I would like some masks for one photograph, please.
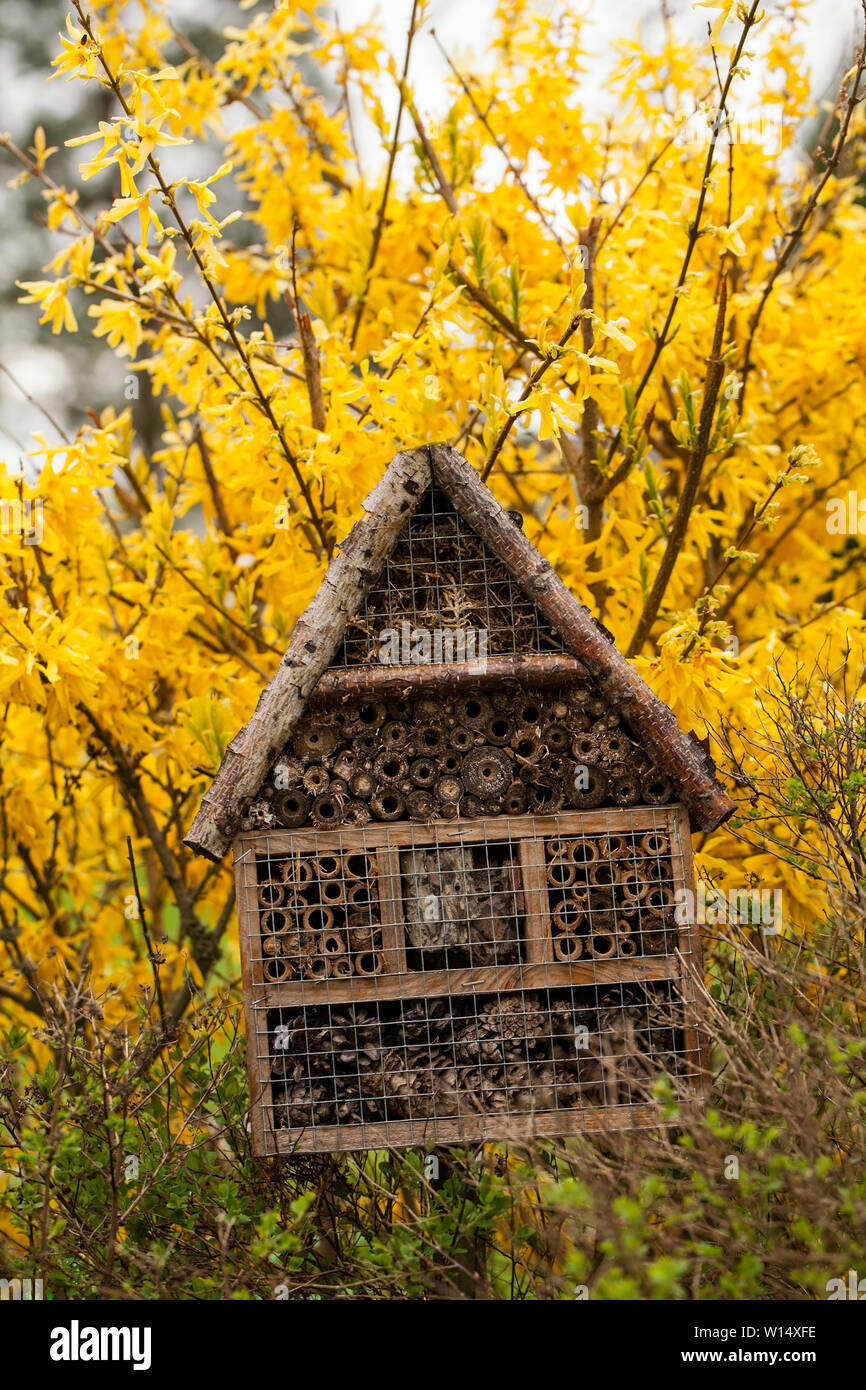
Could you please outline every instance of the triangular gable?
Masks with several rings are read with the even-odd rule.
[[[531,599],[523,592],[506,567],[461,516],[446,491],[430,481],[431,485],[400,537],[376,581],[366,595],[357,614],[348,621],[344,637],[330,670],[346,670],[379,662],[396,647],[404,664],[412,662],[413,632],[436,647],[458,648],[485,655],[562,653],[566,650],[562,639]],[[508,513],[518,526],[523,525],[518,513]],[[415,661],[426,659],[415,651]]]
[[[398,454],[363,504],[365,513],[341,546],[311,604],[296,624],[290,645],[245,729],[232,741],[184,842],[214,861],[224,856],[247,808],[304,712],[311,694],[329,667],[351,664],[352,624],[365,623],[365,609],[375,602],[383,574],[432,488],[443,492],[460,519],[479,540],[506,578],[540,614],[540,628],[585,667],[605,700],[615,708],[655,762],[673,778],[697,828],[711,830],[732,814],[734,804],[713,776],[712,762],[697,741],[680,729],[671,711],[652,693],[614,645],[609,633],[569,594],[551,566],[534,547],[459,452],[450,446],[435,445]]]

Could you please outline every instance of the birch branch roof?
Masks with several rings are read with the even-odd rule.
[[[620,653],[606,629],[569,593],[549,563],[527,539],[517,521],[498,502],[463,456],[451,446],[433,445],[397,454],[383,477],[363,502],[364,514],[342,544],[312,602],[296,624],[290,644],[248,723],[231,742],[184,841],[188,846],[216,862],[225,855],[248,808],[314,696],[337,690],[362,696],[368,685],[434,685],[444,667],[345,667],[344,640],[431,487],[444,493],[461,519],[482,541],[492,559],[533,606],[548,637],[548,651],[520,658],[496,653],[487,660],[493,677],[556,682],[584,672],[661,769],[672,778],[697,830],[712,830],[734,811],[734,803],[715,778],[712,760],[699,742],[680,728],[672,712],[653,693]]]

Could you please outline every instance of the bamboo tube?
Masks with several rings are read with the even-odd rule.
[[[565,778],[569,769],[569,763],[568,759],[558,754],[550,753],[542,761],[541,768],[545,776],[554,778],[558,780]]]
[[[604,761],[618,763],[628,759],[632,751],[631,742],[626,734],[617,730],[611,730],[599,734],[598,743],[600,753]]]
[[[405,803],[401,794],[391,787],[387,787],[374,794],[371,800],[371,808],[375,817],[383,821],[394,821],[401,818],[405,809]]]
[[[579,810],[588,810],[600,806],[607,796],[609,787],[607,775],[604,769],[597,763],[586,762],[577,766],[574,771],[573,783],[569,788],[570,805]],[[570,776],[568,782],[573,782]]]
[[[448,741],[451,748],[458,752],[467,752],[470,748],[474,746],[474,737],[472,731],[464,725],[457,725],[450,732]]]
[[[638,934],[641,929],[641,915],[637,912],[624,912],[620,909],[616,909],[616,929],[619,934]]]
[[[326,768],[319,764],[314,764],[306,769],[303,775],[303,785],[307,792],[314,796],[318,796],[327,790],[330,780],[330,776]]]
[[[674,787],[670,778],[662,773],[650,772],[641,779],[641,794],[643,801],[651,805],[664,804],[670,801],[674,792]]]
[[[376,781],[370,772],[360,769],[349,778],[350,789],[354,798],[366,801],[372,797],[376,789]]]
[[[366,882],[358,881],[348,885],[347,892],[347,902],[354,909],[369,908],[372,902],[372,895],[370,885]]]
[[[605,859],[600,859],[589,866],[588,875],[589,882],[595,887],[602,888],[609,888],[615,881],[615,872],[613,864]]]
[[[282,949],[283,943],[278,936],[270,935],[262,938],[262,951],[264,956],[273,957],[282,954]]]
[[[316,797],[310,808],[310,820],[316,828],[328,829],[339,826],[343,823],[345,807],[345,799],[337,795],[332,795],[329,791]]]
[[[309,857],[292,856],[284,862],[282,870],[282,879],[287,885],[295,887],[302,887],[313,880],[313,865]]]
[[[381,931],[370,924],[365,926],[348,927],[348,943],[350,948],[354,953],[379,949],[381,945]]]
[[[322,979],[326,978],[328,970],[328,963],[325,957],[321,955],[314,955],[305,958],[302,970],[303,975],[307,978],[312,979]]]
[[[461,778],[447,774],[438,779],[435,785],[435,795],[442,803],[456,805],[464,794],[464,788]]]
[[[302,915],[302,922],[305,930],[316,932],[330,931],[334,922],[334,911],[326,905],[314,905],[305,909]]]
[[[615,834],[608,837],[605,844],[605,853],[608,858],[615,861],[633,858],[633,845],[627,836]]]
[[[553,923],[559,932],[568,933],[575,931],[585,921],[585,912],[573,902],[567,899],[563,902],[558,904],[554,910],[552,916]]]
[[[275,809],[280,823],[284,828],[291,829],[301,826],[306,819],[309,807],[309,797],[303,789],[296,787],[278,793],[274,801]]]
[[[628,807],[636,805],[641,800],[641,786],[639,778],[636,773],[615,771],[612,766],[608,771],[608,775],[611,798],[617,806]]]
[[[346,978],[352,975],[353,972],[351,960],[347,954],[341,954],[333,955],[328,958],[328,973],[330,978]]]
[[[670,840],[666,834],[656,831],[650,831],[643,835],[639,842],[639,848],[644,855],[655,857],[663,857],[668,855],[670,851]]]
[[[268,932],[277,933],[285,932],[289,924],[289,919],[287,913],[278,909],[264,912],[261,917],[261,925],[263,930]]]
[[[409,742],[409,728],[403,720],[393,719],[385,723],[380,731],[379,740],[381,746],[390,751],[402,749]]]
[[[513,732],[513,725],[509,716],[505,713],[495,713],[488,721],[484,732],[486,742],[494,746],[504,746],[508,744]]]
[[[304,894],[297,893],[292,896],[288,897],[283,909],[285,913],[297,923],[300,923],[303,913],[310,905],[309,901]]]
[[[631,891],[623,891],[619,896],[619,908],[622,913],[627,914],[637,914],[643,905],[642,900],[639,894]]]
[[[405,757],[398,751],[380,753],[374,760],[373,771],[382,784],[398,784],[408,775],[409,765]]]
[[[428,757],[437,757],[444,749],[446,745],[445,731],[438,723],[432,722],[416,726],[412,740],[419,754]]]
[[[590,732],[577,734],[574,738],[571,747],[572,755],[578,763],[594,763],[598,756],[598,739],[596,735]]]
[[[568,753],[571,742],[571,738],[564,724],[547,724],[542,731],[542,740],[550,753],[563,755]]]
[[[553,950],[555,958],[560,961],[568,962],[577,960],[582,953],[583,943],[582,938],[572,933],[564,932],[553,937]]]
[[[677,943],[677,932],[669,927],[662,916],[655,914],[647,914],[644,919],[641,932],[644,955],[661,955],[673,953],[676,949]]]
[[[527,729],[520,729],[511,737],[511,746],[518,761],[534,765],[538,763],[545,754],[545,747],[538,735]]]
[[[350,724],[348,732],[352,735],[368,732],[379,728],[385,720],[387,711],[384,701],[375,700],[363,704],[357,710],[355,715]],[[363,690],[366,692],[366,685]]]
[[[634,870],[630,870],[614,884],[616,906],[624,908],[626,903],[630,904],[628,910],[634,910],[634,902],[640,900],[640,894],[643,886]]]
[[[598,860],[600,856],[600,849],[598,841],[594,839],[580,838],[571,842],[571,857],[576,864],[589,864]]]
[[[574,841],[555,838],[548,841],[546,847],[548,860],[554,860],[567,858],[571,857],[571,851]]]
[[[326,853],[318,856],[315,861],[316,877],[320,880],[327,880],[339,877],[341,873],[342,863],[340,856],[333,853]]]
[[[527,802],[525,786],[520,782],[513,782],[504,795],[502,810],[506,815],[523,815],[526,811]]]
[[[637,943],[634,937],[629,934],[625,934],[617,933],[615,938],[618,954],[624,958],[629,958],[637,955]]]
[[[335,906],[341,904],[345,898],[345,886],[339,879],[325,880],[321,885],[320,890],[321,901],[331,906]]]
[[[373,855],[358,851],[350,853],[346,856],[344,863],[346,878],[353,881],[365,881],[375,876],[376,870],[375,859]]]
[[[612,911],[614,904],[614,896],[612,888],[605,886],[591,888],[588,897],[588,905],[591,913],[599,913]]]
[[[284,903],[286,896],[285,886],[279,883],[268,882],[261,885],[258,890],[258,903],[267,909],[279,907]]]
[[[577,875],[577,869],[573,862],[563,859],[557,859],[547,866],[546,875],[548,883],[556,887],[569,887],[575,882]]]
[[[281,957],[274,957],[266,960],[264,964],[264,972],[266,979],[274,983],[278,983],[288,978],[290,974],[290,967],[288,961]]]
[[[429,821],[433,819],[437,809],[437,805],[433,796],[429,791],[419,789],[409,793],[406,799],[406,807],[409,817],[414,821]]]
[[[657,884],[651,884],[646,886],[642,894],[643,900],[652,912],[662,912],[674,906],[675,899],[673,891],[669,886]]]
[[[414,785],[422,789],[432,788],[438,777],[438,767],[436,762],[430,758],[425,756],[415,758],[410,765],[409,771],[410,779]]]
[[[346,954],[346,944],[342,936],[338,931],[326,930],[320,934],[320,938],[317,944],[319,952],[325,956]]]
[[[471,694],[458,698],[455,703],[455,714],[460,723],[474,729],[482,729],[492,714],[492,707],[486,696],[478,694]]]
[[[384,966],[384,955],[380,952],[370,952],[359,953],[355,958],[355,968],[357,973],[364,976],[374,976],[382,973]]]
[[[612,933],[592,933],[589,939],[590,952],[593,956],[600,959],[605,959],[614,956],[616,952],[616,939]]]

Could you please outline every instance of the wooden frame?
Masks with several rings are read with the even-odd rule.
[[[695,923],[680,923],[676,951],[666,955],[560,962],[554,959],[541,842],[551,837],[663,831],[670,837],[670,859],[675,889],[694,891],[689,815],[682,805],[550,815],[443,820],[427,825],[403,822],[329,831],[260,831],[238,835],[234,843],[254,1153],[260,1156],[298,1152],[324,1152],[376,1147],[566,1136],[592,1130],[629,1128],[660,1123],[660,1112],[654,1105],[596,1106],[523,1114],[470,1114],[437,1118],[334,1125],[306,1131],[274,1129],[269,1121],[269,1052],[267,1016],[271,1009],[503,993],[524,990],[573,988],[672,980],[684,1007],[685,1054],[692,1059],[689,1090],[695,1099],[705,1099],[708,1078],[705,1049],[697,1028],[694,1005],[702,982],[700,937]],[[257,896],[256,858],[363,849],[377,854],[380,873],[399,883],[401,848],[476,842],[514,844],[524,901],[526,958],[520,963],[467,969],[407,970],[402,916],[397,892],[385,895],[381,905],[386,970],[378,976],[269,983],[262,972],[260,905]]]
[[[295,625],[291,643],[246,726],[231,742],[183,843],[214,861],[222,859],[281,748],[285,746],[317,687],[334,695],[358,693],[362,686],[392,688],[393,672],[329,673],[348,622],[356,615],[431,485],[443,490],[458,513],[562,639],[564,653],[505,663],[495,674],[529,680],[528,669],[549,677],[558,670],[569,679],[585,670],[655,762],[672,777],[697,829],[713,830],[732,814],[736,805],[716,780],[711,759],[698,741],[680,729],[672,712],[659,700],[616,647],[609,632],[575,598],[486,487],[461,453],[449,445],[431,445],[396,455],[382,479],[363,504],[365,514],[343,542],[311,604]],[[395,676],[409,688],[431,679],[417,666]],[[450,666],[432,665],[433,680],[447,683]]]

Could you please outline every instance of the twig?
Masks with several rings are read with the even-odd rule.
[[[268,394],[263,390],[231,317],[227,310],[177,203],[173,187],[164,179],[158,159],[151,152],[147,157],[147,163],[157,181],[164,200],[175,220],[204,285],[214,304],[227,334],[240,358],[254,391],[259,409],[266,416],[278,439],[281,451],[288,462],[308,509],[311,524],[325,553],[330,556],[333,549],[332,542],[297,459],[288,444],[282,426],[276,418]],[[90,17],[85,14],[81,0],[73,0],[75,10],[96,53],[109,85],[127,117],[133,119],[133,113],[118,81],[94,35]]]
[[[396,156],[403,113],[406,102],[406,83],[414,38],[419,0],[413,0],[401,80],[399,86],[399,99],[393,137],[390,149],[385,182],[364,279],[364,287],[357,306],[349,341],[350,350],[354,348],[367,301],[371,275],[375,264],[382,235]]]
[[[309,401],[312,427],[321,433],[326,431],[326,413],[322,386],[320,353],[309,314],[300,310],[296,273],[296,237],[299,223],[295,220],[292,227],[291,259],[292,293],[286,292],[285,297],[296,319]]]
[[[720,123],[718,119],[713,124],[696,208],[690,227],[686,249],[678,279],[674,289],[662,329],[657,338],[648,364],[635,391],[634,404],[638,403],[650,381],[656,365],[667,342],[687,276],[692,257],[699,238],[701,220],[710,184]],[[726,110],[726,104],[732,82],[743,52],[748,34],[756,21],[760,0],[754,0],[743,22],[743,27],[730,61],[729,67],[720,96],[719,115]],[[622,433],[621,427],[616,432],[608,451],[606,463],[610,463],[620,444]]]
[[[62,428],[55,420],[46,407],[28,393],[25,387],[21,384],[10,370],[4,363],[0,362],[0,370],[5,374],[28,403],[40,412],[48,421],[60,437],[65,443],[70,444],[70,439]]]
[[[786,245],[776,261],[768,277],[752,318],[743,358],[742,389],[740,396],[740,411],[741,415],[749,377],[753,366],[752,353],[756,332],[765,308],[779,276],[785,269],[817,205],[825,186],[837,168],[847,137],[854,109],[864,98],[857,94],[861,78],[866,67],[866,34],[859,50],[851,83],[850,94],[841,117],[834,148],[816,185],[806,202],[796,223],[787,235]],[[866,25],[866,0],[860,1]]]
[[[165,1036],[166,1028],[166,1021],[159,972],[159,964],[163,958],[160,954],[155,951],[150,936],[146,920],[146,914],[140,891],[131,838],[128,834],[126,841],[133,885],[143,934],[149,959],[152,969],[162,1034]]]
[[[633,657],[640,651],[653,626],[678,557],[681,551],[710,443],[716,403],[724,372],[722,354],[727,302],[727,280],[722,279],[712,350],[709,358],[697,438],[692,452],[683,490],[659,569],[626,654]]]
[[[519,170],[512,160],[504,143],[492,128],[486,113],[481,110],[476,101],[470,86],[454,64],[435,31],[431,28],[430,33],[450,69],[462,88],[476,116],[502,156],[510,173],[556,243],[564,257],[568,258],[568,253],[554,226],[526,184]]]
[[[193,441],[197,446],[202,462],[203,468],[214,505],[218,526],[224,536],[229,536],[233,531],[228,519],[209,451],[205,441],[200,421],[197,421],[193,433]]]

